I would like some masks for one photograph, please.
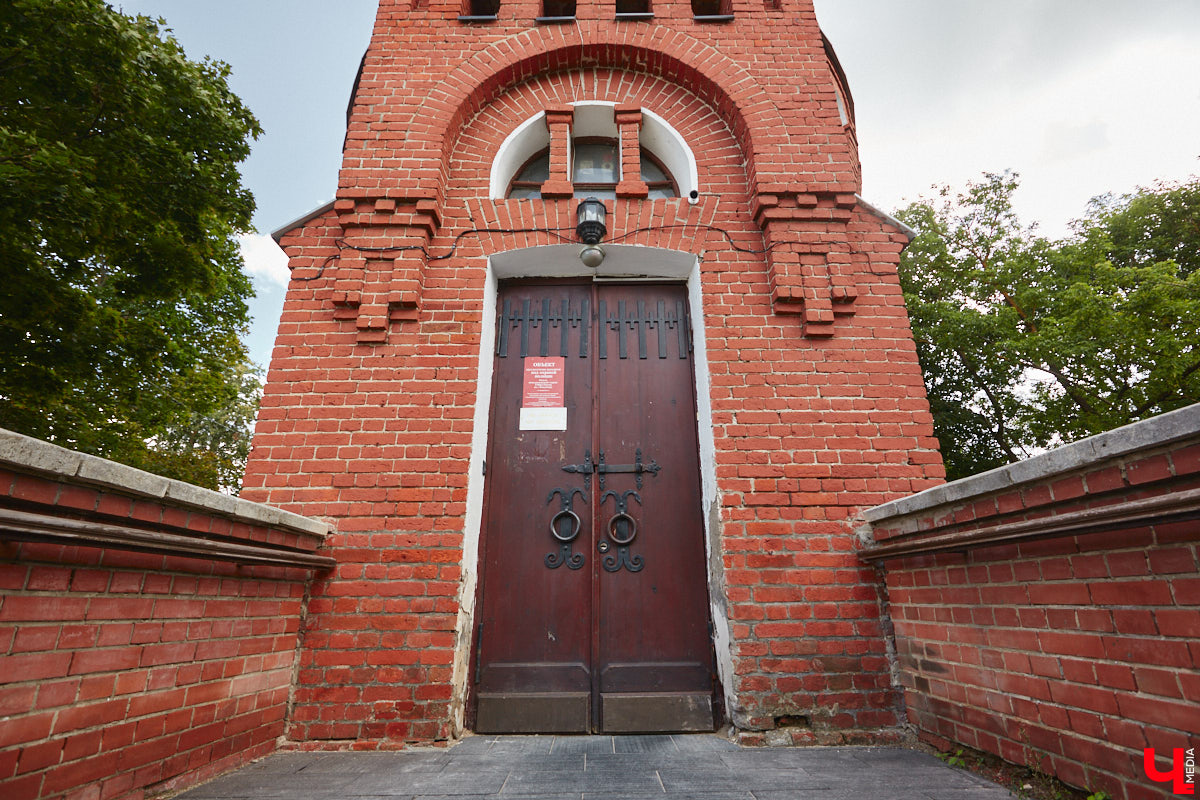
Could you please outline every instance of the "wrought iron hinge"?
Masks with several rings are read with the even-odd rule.
[[[605,474],[612,473],[634,473],[636,485],[639,490],[643,488],[642,474],[648,472],[655,476],[662,468],[652,459],[649,465],[643,463],[642,451],[639,447],[636,451],[635,464],[606,464],[604,450],[599,451],[599,461],[594,470],[600,474],[600,486],[603,491],[604,486]]]
[[[591,483],[591,474],[596,470],[591,458],[590,448],[585,451],[585,458],[583,464],[576,464],[566,465],[562,467],[563,471],[570,473],[583,474],[585,485],[590,491]]]

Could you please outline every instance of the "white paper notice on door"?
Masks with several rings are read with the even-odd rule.
[[[567,419],[565,404],[565,357],[527,357],[525,361],[522,400],[519,421],[519,430],[565,431]]]
[[[533,431],[543,430],[548,431],[566,431],[567,416],[565,407],[553,408],[524,408],[520,408],[519,429]]]

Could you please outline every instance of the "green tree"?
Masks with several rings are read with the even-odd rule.
[[[122,15],[100,0],[8,0],[0,5],[0,330],[0,426],[144,468],[160,466],[173,477],[194,475],[178,452],[164,463],[163,448],[177,429],[186,429],[202,418],[224,419],[250,365],[240,338],[248,323],[247,298],[252,295],[234,236],[249,229],[254,199],[241,185],[238,167],[261,128],[227,84],[228,67],[216,61],[191,62],[158,20]],[[241,408],[246,425],[253,414]],[[224,466],[209,474],[230,474]]]
[[[1097,198],[1066,240],[1048,241],[1020,222],[1010,204],[1019,179],[1009,173],[988,175],[959,194],[943,188],[936,200],[914,203],[897,215],[919,233],[901,259],[901,279],[948,474],[953,479],[1019,460],[1043,447],[1069,442],[1200,400],[1200,181],[1154,187],[1129,196]]]

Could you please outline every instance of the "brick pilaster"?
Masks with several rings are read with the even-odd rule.
[[[617,196],[623,198],[647,198],[649,188],[641,178],[641,162],[640,131],[642,119],[641,107],[634,105],[616,105],[614,109],[614,118],[619,131],[620,164],[621,170],[620,181],[616,188]]]
[[[545,120],[550,133],[550,155],[549,164],[550,178],[542,185],[541,192],[544,198],[572,197],[573,187],[571,179],[570,150],[570,139],[574,110],[569,104],[547,108],[545,112]]]

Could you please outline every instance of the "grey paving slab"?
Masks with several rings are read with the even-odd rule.
[[[497,795],[418,795],[412,800],[496,800]],[[559,793],[551,795],[537,795],[535,800],[581,800],[581,793]],[[353,800],[359,800],[357,797]],[[512,800],[512,796],[508,797]]]
[[[563,736],[557,737],[552,747],[552,755],[569,754],[604,755],[610,755],[614,753],[613,737],[605,736]]]
[[[501,797],[529,797],[569,792],[635,793],[641,795],[661,795],[664,791],[656,770],[636,770],[614,771],[610,770],[572,773],[552,772],[512,772],[500,792]]]
[[[587,754],[585,769],[590,770],[604,769],[643,768],[685,770],[706,770],[720,772],[729,772],[727,765],[710,754],[706,755],[694,753],[676,754],[650,753],[619,753],[615,754]]]
[[[673,738],[668,735],[649,735],[645,736],[613,736],[613,752],[618,754],[641,753],[652,753],[677,754],[679,751]]]
[[[280,753],[254,763],[241,770],[238,774],[247,776],[254,775],[281,775],[299,772],[319,762],[327,754],[321,753]]]
[[[735,743],[722,737],[718,736],[687,734],[678,734],[671,737],[680,753],[706,753],[733,752],[742,749]]]
[[[345,788],[353,780],[353,776],[339,775],[306,775],[300,778],[303,773],[293,773],[286,775],[247,775],[239,771],[205,784],[181,795],[189,800],[211,800],[231,798],[296,798],[303,797],[307,800],[325,800],[345,794]]]
[[[472,794],[495,795],[499,793],[508,777],[508,769],[496,768],[477,772],[445,773],[385,773],[360,775],[340,788],[349,795],[391,794],[399,795],[438,794],[443,795],[468,795]]]
[[[720,791],[700,793],[643,794],[625,794],[583,793],[583,800],[757,800],[750,792],[740,791]]]
[[[179,800],[519,800],[849,800],[880,796],[889,800],[1013,800],[1009,791],[969,772],[952,768],[928,754],[897,748],[862,747],[746,748],[715,735],[662,736],[470,736],[451,748],[379,753],[281,753],[178,795]]]
[[[488,752],[455,757],[445,766],[444,774],[467,773],[477,773],[481,771],[503,769],[507,770],[520,769],[528,771],[584,771],[587,757],[586,753],[553,753],[548,755],[521,753],[512,754]]]
[[[712,793],[728,793],[748,791],[748,787],[742,777],[726,771],[719,772],[663,770],[659,774],[665,793],[671,797],[689,794]]]
[[[490,749],[493,744],[500,738],[496,736],[480,735],[465,737],[456,744],[453,749],[457,753],[463,753],[483,751]]]
[[[489,749],[488,753],[531,754],[549,755],[557,737],[549,736],[513,736],[511,737],[498,737]]]
[[[306,767],[305,770],[322,774],[403,774],[419,772],[432,773],[442,772],[452,760],[445,750],[430,751],[412,750],[399,752],[352,753],[336,753],[324,754],[321,759]]]

